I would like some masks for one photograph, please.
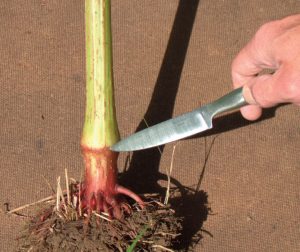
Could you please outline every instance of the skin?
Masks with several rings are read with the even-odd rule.
[[[243,107],[241,110],[242,115],[249,120],[256,120],[262,115],[262,108],[272,107],[281,103],[292,103],[300,106],[300,15],[298,14],[264,24],[258,30],[250,42],[241,50],[233,61],[232,66],[232,78],[234,87],[237,88],[243,85],[243,93],[246,100],[250,105]],[[258,75],[263,69],[273,69],[273,74],[264,74]]]

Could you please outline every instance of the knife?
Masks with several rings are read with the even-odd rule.
[[[242,93],[243,87],[236,89],[224,96],[211,103],[187,113],[160,123],[135,133],[113,145],[110,149],[117,152],[124,151],[132,151],[145,149],[161,145],[185,138],[212,128],[213,127],[212,122],[214,116],[218,114],[236,109],[248,104],[245,100]]]

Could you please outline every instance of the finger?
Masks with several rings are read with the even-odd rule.
[[[251,105],[242,107],[240,110],[244,118],[251,121],[257,120],[261,115],[262,114],[262,110],[260,106],[256,105],[255,106],[256,102],[253,97],[250,87],[246,86],[244,86],[243,91],[243,95],[246,101],[250,104],[253,104]]]
[[[294,27],[299,25],[300,21],[300,14],[298,14],[294,15],[288,16],[276,22],[280,22],[280,25],[282,29],[290,29]]]
[[[250,104],[249,106],[245,106],[240,109],[242,116],[246,119],[252,121],[257,120],[262,114],[262,105],[259,101],[261,100],[260,95],[261,94],[258,94],[259,98],[253,94],[253,89],[255,85],[259,86],[260,84],[261,83],[267,80],[272,78],[272,75],[268,74],[267,75],[263,75],[254,77],[248,77],[247,83],[248,84],[244,85],[243,91],[243,95],[246,101]]]
[[[252,83],[249,84],[253,98],[257,104],[264,108],[271,107],[279,103],[280,102],[280,98],[278,92],[277,90],[276,92],[276,81],[274,77],[275,76],[267,75],[262,75],[252,80]]]
[[[280,103],[289,102],[295,103],[299,102],[300,92],[300,86],[299,71],[292,66],[285,64],[278,70],[272,75],[263,75],[253,79],[248,85],[251,90],[252,95],[257,104],[263,107],[271,107]]]
[[[231,69],[232,69],[232,74],[233,86],[236,88],[245,85],[258,73],[263,69],[259,63],[257,56],[256,56],[251,52],[253,51],[251,42],[249,42],[240,52],[233,61]]]
[[[260,106],[256,105],[251,105],[243,107],[240,110],[243,117],[248,120],[252,121],[256,120],[261,116],[262,112],[262,110]]]
[[[252,78],[256,76],[264,69],[278,69],[280,65],[280,61],[274,58],[273,53],[273,40],[277,37],[281,30],[280,26],[275,22],[271,22],[262,26],[257,32],[253,38],[239,53],[235,58],[232,63],[232,75],[233,83],[234,87],[239,87],[247,84]]]

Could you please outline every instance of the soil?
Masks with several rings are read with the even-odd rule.
[[[57,211],[54,203],[42,205],[36,216],[31,218],[24,229],[22,234],[18,239],[19,245],[18,252],[27,251],[37,252],[68,251],[82,251],[86,252],[107,251],[128,251],[129,247],[135,242],[134,251],[174,251],[191,251],[194,246],[200,239],[201,235],[199,230],[192,236],[196,239],[191,239],[191,243],[187,246],[181,247],[185,223],[185,218],[179,211],[172,208],[170,204],[166,205],[160,202],[160,196],[156,194],[144,196],[146,205],[144,209],[141,209],[138,204],[130,205],[131,211],[127,209],[123,209],[123,217],[120,219],[111,219],[107,214],[103,213],[98,214],[94,212],[88,215],[86,214],[79,216],[78,211],[70,205],[67,206],[67,211],[63,210]],[[179,192],[175,190],[172,193],[171,202],[179,197]]]

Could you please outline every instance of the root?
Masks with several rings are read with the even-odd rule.
[[[87,198],[85,189],[82,190],[83,194],[80,198],[82,202],[82,209],[84,213],[90,214],[91,212],[95,212],[99,214],[102,213],[108,214],[110,218],[122,219],[122,213],[126,213],[130,214],[131,210],[130,206],[127,204],[125,199],[119,196],[125,195],[132,199],[138,204],[141,209],[143,209],[145,205],[142,199],[136,194],[130,190],[126,188],[119,185],[116,185],[114,192],[108,194],[108,193],[101,192],[95,193],[91,193]]]
[[[119,219],[122,218],[122,209],[126,204],[124,199],[119,196],[125,195],[137,202],[142,209],[144,204],[141,198],[133,192],[117,184],[117,161],[118,153],[112,152],[109,148],[105,147],[97,149],[93,149],[82,146],[82,148],[85,164],[85,180],[83,184],[81,184],[82,192],[80,195],[82,202],[82,211],[88,214],[95,210],[98,213],[103,212],[108,213],[110,217]]]
[[[58,212],[55,200],[40,212],[33,218],[29,222],[25,229],[18,238],[19,245],[18,252],[30,251],[34,252],[45,251],[128,251],[128,248],[134,244],[134,251],[175,251],[171,248],[178,243],[182,227],[182,219],[175,216],[172,209],[158,201],[160,198],[160,194],[153,198],[145,197],[146,203],[141,211],[137,204],[129,205],[122,201],[118,205],[122,213],[127,211],[126,208],[132,209],[130,214],[125,214],[121,221],[117,219],[112,220],[107,213],[93,211],[89,214],[78,215],[74,218],[72,217],[76,210],[72,202],[74,196],[70,189],[70,199],[71,205],[68,204],[67,195],[64,196],[68,212],[62,202]],[[121,187],[119,194],[128,195],[129,190]],[[135,195],[132,199],[136,199]]]
[[[20,245],[18,252],[30,251],[34,252],[43,251],[124,251],[134,243],[136,251],[174,251],[173,249],[178,247],[182,240],[182,233],[184,225],[184,219],[175,214],[175,210],[160,202],[160,194],[151,194],[143,195],[144,202],[139,196],[128,189],[117,184],[109,194],[105,193],[92,194],[88,201],[85,197],[85,184],[68,178],[67,171],[65,171],[66,183],[70,188],[63,190],[61,187],[60,179],[57,180],[57,190],[56,195],[51,196],[34,203],[12,210],[11,213],[17,213],[27,207],[34,206],[36,212],[28,221],[26,228],[17,239]],[[95,209],[88,208],[87,202],[90,202]],[[129,196],[128,203],[122,195]],[[171,191],[171,197],[175,197],[175,192]],[[43,203],[42,208],[37,204]],[[195,234],[196,239],[199,234]],[[175,251],[184,251],[175,249]],[[81,206],[85,206],[84,210]]]
[[[136,194],[130,190],[119,185],[116,188],[117,193],[123,194],[131,198],[137,202],[142,209],[143,209],[145,204],[144,203],[142,199]]]

